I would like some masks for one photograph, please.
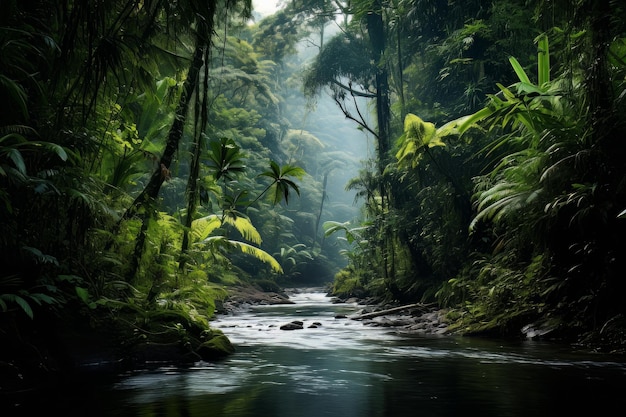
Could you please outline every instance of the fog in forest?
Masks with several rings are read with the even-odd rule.
[[[327,199],[325,203],[329,206],[322,220],[333,220],[343,222],[353,220],[358,214],[361,201],[355,200],[355,190],[345,190],[348,181],[358,176],[359,170],[364,168],[368,160],[375,156],[374,143],[372,137],[358,127],[354,121],[347,119],[327,91],[323,91],[316,97],[308,99],[303,96],[292,97],[286,100],[284,106],[290,114],[295,109],[301,109],[295,113],[301,116],[290,121],[293,129],[306,131],[319,139],[325,146],[322,152],[317,155],[308,155],[312,159],[316,157],[319,164],[328,166]],[[300,42],[298,59],[306,66],[318,51],[319,40],[310,38]],[[371,110],[363,99],[357,102],[361,113],[368,122],[372,124]],[[317,175],[320,182],[325,172],[320,170]],[[357,110],[352,106],[353,113]]]
[[[11,381],[20,393],[46,369],[71,365],[73,353],[63,346],[111,351],[110,363],[139,365],[135,348],[165,346],[185,349],[185,359],[229,354],[228,337],[211,330],[210,321],[243,289],[284,296],[285,289],[323,287],[336,300],[366,300],[381,306],[425,304],[445,314],[446,327],[459,334],[563,341],[599,352],[626,352],[626,327],[626,163],[626,9],[624,1],[420,0],[91,1],[39,1],[6,1],[0,21],[0,249],[0,334],[6,338],[0,368],[10,370]]]

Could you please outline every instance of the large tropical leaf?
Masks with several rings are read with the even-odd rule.
[[[259,248],[249,244],[242,242],[228,239],[223,236],[211,236],[201,242],[210,246],[215,249],[219,247],[234,248],[238,249],[243,253],[250,255],[263,262],[269,264],[273,271],[281,274],[283,270],[280,264],[273,256]]]
[[[356,241],[360,242],[362,238],[362,232],[368,228],[366,226],[356,227],[350,227],[350,222],[327,221],[323,223],[324,235],[326,238],[337,232],[344,231],[346,240],[350,244]]]
[[[205,239],[217,228],[221,227],[222,223],[220,216],[214,215],[215,214],[194,220],[191,225],[191,233],[194,241],[200,241]]]
[[[227,215],[223,217],[223,222],[231,225],[236,228],[243,238],[252,242],[259,245],[262,241],[261,237],[259,233],[248,218],[239,216],[233,216]]]
[[[200,241],[204,240],[215,230],[221,227],[225,224],[228,224],[232,226],[240,233],[243,238],[259,245],[262,241],[260,234],[248,218],[229,214],[229,211],[223,215],[212,214],[195,220],[192,222],[191,231],[193,237],[193,241]]]
[[[417,166],[425,150],[437,146],[445,146],[441,139],[439,132],[433,123],[423,121],[420,117],[413,114],[407,114],[404,123],[404,133],[398,140],[399,149],[395,155],[401,165],[408,159],[413,167]],[[450,127],[446,125],[446,130]]]

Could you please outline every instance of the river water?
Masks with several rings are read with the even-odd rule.
[[[199,363],[183,369],[169,367],[123,375],[114,381],[92,386],[72,387],[46,407],[49,412],[65,416],[142,417],[305,417],[336,416],[340,417],[469,416],[493,417],[590,416],[620,415],[626,408],[626,358],[577,353],[567,347],[533,341],[510,343],[463,337],[408,335],[386,328],[368,326],[359,321],[335,317],[340,314],[349,315],[361,307],[350,304],[335,304],[322,292],[299,292],[291,297],[295,304],[253,307],[249,312],[219,317],[211,326],[223,330],[236,347],[236,353],[217,363]],[[304,330],[280,330],[280,326],[294,320],[303,321]]]

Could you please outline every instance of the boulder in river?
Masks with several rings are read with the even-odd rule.
[[[216,334],[210,339],[202,343],[198,348],[196,353],[204,360],[209,361],[222,358],[234,353],[235,349],[228,337],[220,332],[216,332]]]
[[[301,321],[292,321],[292,322],[285,324],[281,326],[280,327],[281,330],[299,330],[304,328],[304,323]]]

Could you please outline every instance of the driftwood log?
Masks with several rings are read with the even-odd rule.
[[[410,304],[383,310],[367,313],[366,313],[351,317],[352,320],[360,320],[369,319],[377,317],[386,315],[393,314],[406,310],[413,309],[421,309],[425,311],[429,308],[427,305],[420,303],[413,303],[415,304]]]

